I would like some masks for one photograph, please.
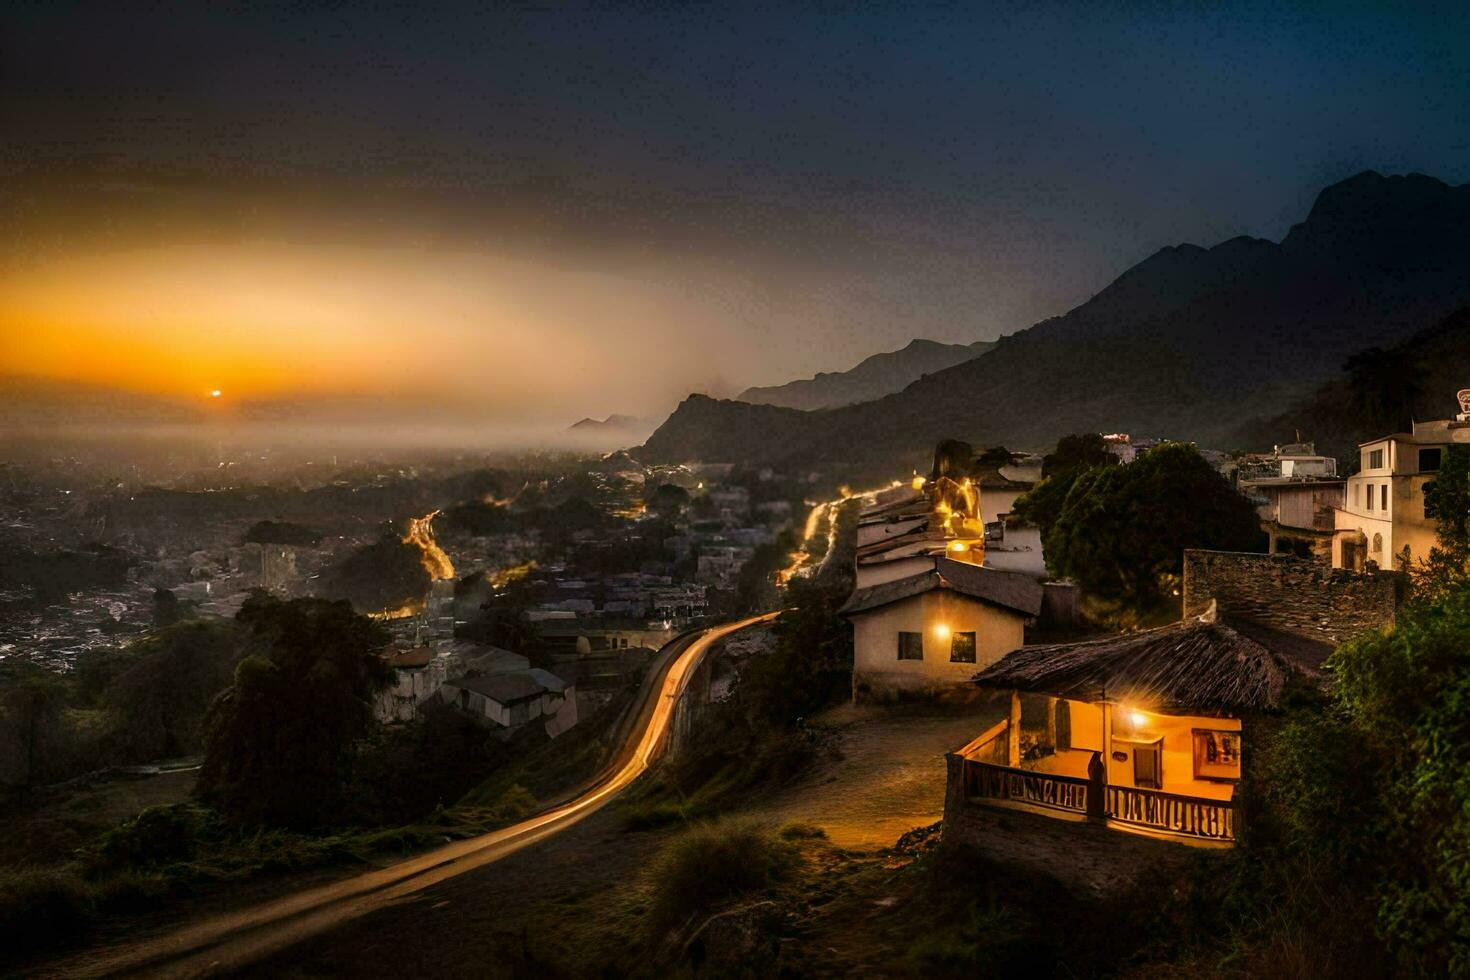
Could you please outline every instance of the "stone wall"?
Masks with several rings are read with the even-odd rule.
[[[1189,550],[1184,553],[1183,616],[1192,617],[1204,614],[1215,599],[1220,615],[1233,616],[1286,632],[1335,644],[1392,623],[1404,586],[1400,574],[1385,571],[1361,573],[1327,567],[1323,562],[1283,555]]]

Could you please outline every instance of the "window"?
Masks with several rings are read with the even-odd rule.
[[[1380,448],[1366,452],[1366,457],[1367,461],[1364,466],[1365,469],[1380,469],[1384,467],[1385,450]]]
[[[1366,510],[1372,512],[1375,508],[1375,497],[1374,486],[1370,484],[1366,486]]]
[[[1193,734],[1194,775],[1196,779],[1217,780],[1234,780],[1240,778],[1241,746],[1240,732],[1194,729]]]
[[[1380,502],[1381,500],[1381,509],[1386,513],[1389,509],[1389,485],[1384,483],[1381,487]]]
[[[1436,471],[1440,468],[1442,457],[1442,450],[1437,448],[1419,450],[1419,471],[1424,472]]]
[[[1372,540],[1372,554],[1381,556],[1383,549],[1382,534],[1375,534]]]
[[[901,660],[923,660],[923,635],[919,632],[899,632],[897,658]]]
[[[1355,508],[1361,506],[1361,484],[1353,484],[1353,505]]]
[[[958,663],[976,663],[976,634],[973,630],[967,632],[956,632],[952,634],[950,661]]]
[[[1162,787],[1161,762],[1161,741],[1148,744],[1140,744],[1133,747],[1134,785],[1138,787],[1158,789]]]

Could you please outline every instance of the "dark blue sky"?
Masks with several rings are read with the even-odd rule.
[[[1185,240],[1208,245],[1241,233],[1280,239],[1322,186],[1364,169],[1426,172],[1456,184],[1470,179],[1470,9],[1466,6],[1069,4],[911,9],[906,7],[635,8],[487,10],[385,5],[287,6],[20,5],[3,11],[0,175],[31,204],[8,217],[45,251],[98,247],[97,227],[28,187],[69,177],[110,187],[105,235],[173,237],[238,233],[247,200],[253,235],[291,239],[321,235],[477,243],[704,297],[711,315],[698,329],[740,331],[772,350],[771,370],[725,380],[736,386],[842,362],[919,335],[965,341],[1013,331],[1076,304],[1155,248]]]

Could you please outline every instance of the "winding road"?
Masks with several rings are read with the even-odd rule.
[[[102,950],[94,950],[40,970],[41,976],[90,977],[144,973],[151,976],[192,977],[237,969],[447,879],[484,867],[568,828],[605,806],[650,767],[663,749],[676,704],[699,663],[714,643],[734,632],[776,617],[774,612],[680,637],[665,647],[650,674],[649,691],[657,688],[657,697],[646,696],[635,725],[605,775],[572,800],[518,824],[451,844],[390,866],[248,908],[185,925],[169,933]]]

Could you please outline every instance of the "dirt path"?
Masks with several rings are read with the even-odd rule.
[[[835,755],[806,776],[743,813],[777,823],[800,821],[821,826],[832,842],[842,847],[871,848],[891,846],[905,831],[932,823],[942,818],[945,789],[945,753],[965,743],[1006,714],[1007,706],[989,702],[966,705],[841,706],[823,714],[813,721],[832,732]]]

